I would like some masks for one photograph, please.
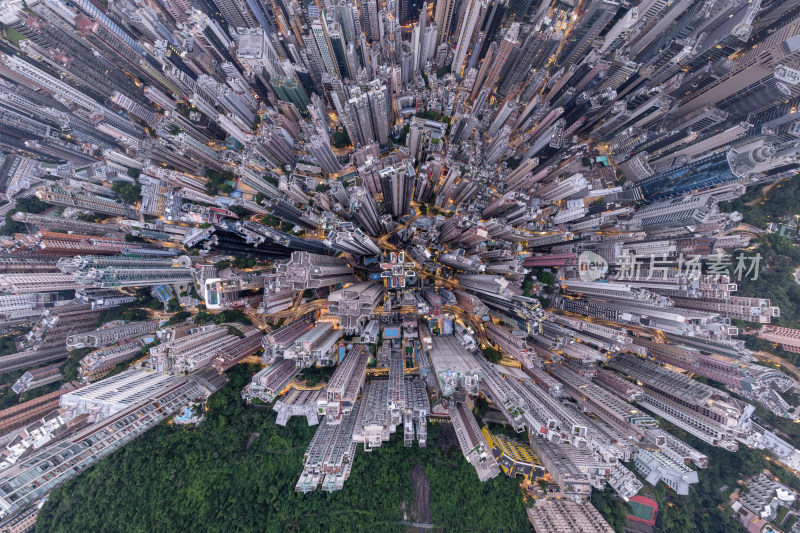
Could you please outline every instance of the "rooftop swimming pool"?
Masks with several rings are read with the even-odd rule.
[[[176,417],[175,421],[180,422],[187,422],[193,419],[193,413],[191,407],[186,406],[188,407],[184,407],[182,413]]]

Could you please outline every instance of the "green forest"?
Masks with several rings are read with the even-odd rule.
[[[773,184],[768,184],[748,189],[744,195],[730,202],[720,202],[720,209],[725,212],[738,211],[743,215],[744,221],[758,227],[763,228],[770,222],[778,223],[784,221],[786,217],[792,217],[800,214],[800,174]]]
[[[256,369],[239,364],[229,372],[231,383],[210,398],[207,419],[199,426],[190,428],[161,424],[56,490],[39,514],[37,532],[134,531],[146,532],[193,531],[328,531],[406,531],[403,520],[413,520],[415,515],[411,469],[417,464],[423,467],[430,486],[430,520],[444,531],[529,531],[521,490],[518,481],[502,476],[481,484],[473,468],[464,460],[457,445],[442,451],[436,443],[439,433],[437,424],[430,424],[427,448],[404,448],[398,435],[375,451],[364,453],[359,447],[350,477],[341,492],[298,494],[293,489],[302,469],[303,454],[317,427],[308,427],[304,419],[293,418],[285,429],[274,424],[275,415],[267,406],[245,406],[239,392]]]
[[[709,457],[709,467],[698,472],[699,483],[692,485],[688,496],[679,496],[662,482],[653,487],[638,475],[632,462],[625,465],[635,473],[644,486],[639,493],[653,498],[660,504],[656,526],[659,533],[683,533],[687,532],[720,533],[745,532],[744,528],[736,521],[729,505],[729,496],[738,486],[737,481],[746,479],[768,469],[782,481],[796,490],[800,488],[800,480],[783,468],[768,460],[763,452],[743,446],[735,453],[709,445],[675,426],[662,420],[659,426]],[[593,490],[592,502],[617,533],[624,533],[626,506],[609,488],[605,492]]]
[[[738,256],[743,253],[746,257],[745,264],[749,267],[751,263],[750,259],[757,253],[761,254],[761,263],[757,279],[753,279],[753,275],[744,275],[739,279],[734,280],[738,285],[737,296],[746,296],[764,298],[770,298],[771,304],[780,307],[782,316],[773,319],[773,323],[787,327],[800,328],[800,286],[794,278],[794,273],[800,264],[800,251],[789,238],[780,236],[776,234],[765,234],[760,236],[755,250],[745,250],[735,253],[732,262],[734,268],[738,263]]]
[[[742,280],[736,280],[739,285],[738,296],[769,298],[772,304],[781,308],[781,316],[772,322],[779,325],[794,328],[800,328],[800,286],[794,278],[794,272],[800,265],[800,251],[789,236],[774,234],[760,234],[754,250],[739,251],[734,256],[732,263],[734,267],[738,264],[738,255],[743,254],[749,259],[757,253],[761,253],[761,263],[757,279],[752,279],[752,275],[742,276]],[[775,183],[751,188],[741,197],[731,202],[720,202],[720,209],[726,212],[737,211],[742,214],[744,222],[763,229],[770,223],[791,223],[796,215],[800,215],[800,175]],[[750,267],[750,261],[745,261],[746,266]]]

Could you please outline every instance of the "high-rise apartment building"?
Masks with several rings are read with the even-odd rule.
[[[754,407],[733,398],[726,393],[694,380],[685,375],[665,368],[634,355],[619,354],[609,362],[610,367],[642,383],[644,394],[639,403],[642,407],[675,424],[690,433],[710,444],[734,451],[738,448],[737,440],[746,436],[750,415],[754,412]]]
[[[316,289],[350,281],[352,277],[353,268],[347,264],[346,259],[315,254],[307,252],[293,252],[289,261],[277,265],[277,271],[280,276],[280,281],[295,290]]]
[[[361,330],[365,321],[374,311],[376,307],[382,304],[383,296],[383,289],[382,285],[366,281],[330,293],[328,297],[328,312],[338,316],[340,325],[347,333]]]

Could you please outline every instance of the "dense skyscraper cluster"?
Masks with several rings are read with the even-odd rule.
[[[796,231],[796,219],[757,228],[730,206],[749,190],[779,188],[800,168],[800,10],[795,2],[776,0],[509,0],[324,0],[317,3],[292,0],[5,0],[0,6],[0,214],[5,218],[0,239],[0,373],[17,397],[0,410],[0,522],[35,520],[37,504],[54,488],[173,413],[179,423],[200,421],[198,405],[225,384],[225,371],[258,355],[263,366],[241,392],[246,401],[273,403],[279,426],[298,415],[319,428],[308,446],[296,491],[342,490],[361,444],[369,452],[402,431],[404,445],[427,446],[428,418],[450,423],[455,441],[482,482],[501,474],[526,478],[525,496],[539,500],[529,517],[536,531],[609,531],[608,524],[587,502],[593,492],[610,487],[625,502],[660,481],[682,496],[701,480],[710,457],[664,429],[666,421],[698,443],[736,453],[742,446],[769,451],[777,468],[800,471],[800,451],[755,411],[757,406],[776,418],[797,419],[798,368],[765,366],[781,359],[745,342],[744,333],[797,353],[799,332],[786,324],[768,295],[748,296],[748,282],[769,268],[760,234]],[[528,442],[492,433],[472,408],[479,399]],[[322,385],[305,386],[312,369],[336,367]]]

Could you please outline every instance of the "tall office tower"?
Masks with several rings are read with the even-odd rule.
[[[688,93],[682,99],[680,107],[676,112],[676,117],[682,117],[708,105],[713,104],[771,76],[784,65],[793,68],[800,67],[800,49],[797,45],[797,35],[800,22],[795,19],[779,28],[760,42],[757,47],[748,49],[728,64],[729,70],[716,76],[707,83]]]
[[[509,191],[518,190],[528,188],[536,182],[530,179],[533,174],[533,170],[539,165],[539,159],[535,157],[522,161],[517,168],[508,173],[508,174],[505,178],[505,182]],[[547,175],[545,174],[538,179],[542,179]]]
[[[327,287],[352,280],[352,267],[348,265],[346,259],[304,252],[293,252],[291,257],[287,262],[278,264],[276,268],[281,283],[295,290],[301,290]]]
[[[352,142],[364,145],[377,141],[377,137],[373,125],[373,121],[372,112],[370,108],[370,100],[368,94],[363,94],[358,91],[353,91],[356,95],[351,97],[349,101],[350,117],[353,123],[354,129],[352,133],[347,131],[351,138]]]
[[[420,203],[426,202],[433,190],[433,180],[435,180],[434,173],[435,175],[434,165],[424,164],[418,170],[414,186],[414,200]],[[441,173],[440,167],[436,165],[439,169]]]
[[[413,66],[415,74],[422,69],[427,61],[427,53],[428,49],[426,41],[428,33],[428,2],[424,1],[419,14],[419,19],[418,23],[414,28],[414,33],[412,33],[412,52],[414,56],[414,64]],[[405,0],[405,4],[409,1]]]
[[[436,2],[434,19],[438,30],[435,47],[437,48],[443,43],[449,43],[453,20],[456,8],[460,4],[455,0],[442,0]]]
[[[519,109],[519,106],[508,96],[496,113],[486,134],[490,137],[494,136],[505,123],[511,115],[513,113]]]
[[[390,117],[392,108],[387,87],[378,80],[374,80],[369,84],[370,88],[367,94],[369,101],[369,106],[371,111],[375,138],[381,145],[387,145],[389,137]]]
[[[670,124],[670,128],[674,130],[686,130],[693,133],[700,132],[724,121],[729,117],[729,114],[712,105],[710,105],[685,116],[680,119],[674,121]]]
[[[453,241],[461,245],[472,246],[488,240],[488,231],[483,224],[479,223],[466,230]]]
[[[549,39],[545,35],[540,32],[534,31],[528,31],[527,35],[504,80],[500,92],[502,94],[508,94],[513,90],[523,87],[529,80],[533,81],[530,74],[532,68],[537,68],[546,54],[548,54],[552,46]]]
[[[410,68],[411,72],[409,72],[407,76],[404,76],[404,84],[407,84],[411,77],[412,76],[416,76],[422,62],[424,62],[421,57],[421,47],[422,31],[419,23],[413,26],[412,31],[410,47],[411,49],[411,63]]]
[[[293,103],[301,112],[306,113],[309,102],[308,97],[297,79],[284,76],[278,75],[271,77],[269,84],[281,100]]]
[[[324,15],[311,24],[311,31],[324,66],[325,71],[341,80],[342,74],[339,69],[338,63],[334,54],[326,22]]]
[[[609,89],[616,90],[634,76],[640,68],[640,64],[634,61],[629,60],[627,56],[622,55],[619,49],[614,55],[610,65],[606,72],[606,77],[597,90],[602,91]]]
[[[381,36],[380,32],[379,13],[378,4],[377,0],[363,0],[361,12],[362,20],[362,24],[365,33],[370,42],[373,43],[380,42]]]
[[[603,36],[603,45],[597,50],[604,55],[610,55],[630,41],[634,26],[638,23],[642,14],[641,8],[645,8],[649,1],[635,8],[628,8],[622,17],[615,17],[615,22]]]
[[[380,171],[380,179],[384,205],[386,212],[395,217],[401,217],[410,213],[410,202],[412,198],[414,180],[414,176],[410,174],[408,168],[402,164],[386,168]]]
[[[549,112],[530,132],[529,137],[532,139],[536,139],[552,125],[563,115],[564,109],[563,107],[556,107]]]
[[[753,406],[730,397],[729,394],[694,380],[687,376],[645,360],[637,356],[623,353],[616,356],[610,361],[609,366],[641,383],[645,393],[638,404],[710,444],[735,452],[738,448],[737,440],[745,438],[750,428],[750,416],[754,410]]]
[[[272,163],[276,166],[293,164],[297,157],[294,147],[284,136],[279,133],[278,129],[269,125],[265,125],[261,127],[258,138],[259,145],[263,147]]]
[[[696,3],[676,2],[666,11],[654,16],[652,21],[654,25],[649,29],[640,42],[635,43],[634,47],[630,48],[631,57],[644,64],[648,64],[654,61],[659,62],[659,56],[665,57],[673,53],[677,45],[681,43],[691,45],[693,52],[709,59],[722,57],[726,54],[716,55],[716,46],[713,46],[714,41],[725,33],[725,24],[713,19],[722,14],[718,11],[714,13],[704,10],[702,5]],[[701,27],[710,22],[712,30],[706,27],[705,31],[700,31]],[[683,57],[682,62],[688,62],[691,58]],[[686,71],[694,70],[687,66]],[[731,20],[726,15],[725,20]],[[707,63],[701,60],[700,63]],[[671,20],[675,23],[667,22]]]
[[[461,18],[462,22],[460,27],[457,45],[455,50],[454,57],[452,64],[452,72],[460,79],[462,78],[465,64],[466,55],[473,42],[473,34],[479,19],[486,6],[486,0],[468,0],[464,7],[464,11]]]
[[[282,231],[249,221],[236,223],[235,230],[241,232],[255,248],[264,243],[272,243],[284,247],[290,251],[304,251],[321,254],[327,254],[331,253],[331,249],[321,241],[313,239],[305,239]]]
[[[401,24],[406,24],[419,18],[426,16],[427,3],[424,2],[420,11],[419,5],[413,0],[399,0],[399,15]]]
[[[436,41],[438,33],[438,28],[436,22],[430,20],[426,25],[424,33],[421,34],[420,39],[421,53],[420,64],[420,68],[424,67],[425,63],[432,60],[436,49]]]
[[[614,117],[601,125],[595,130],[597,134],[606,137],[613,137],[614,134],[628,128],[643,128],[660,119],[667,114],[672,107],[672,99],[666,95],[657,94],[631,110],[625,109]]]
[[[707,222],[709,218],[717,209],[717,202],[711,195],[689,195],[652,204],[636,212],[632,218],[640,223],[642,228],[647,228],[655,226],[662,227],[677,227],[700,224]]]
[[[741,122],[727,129],[716,129],[712,132],[703,136],[691,135],[684,142],[665,148],[653,162],[653,168],[658,169],[664,169],[659,173],[664,174],[680,171],[682,163],[692,164],[701,159],[712,159],[716,165],[722,162],[714,156],[725,155],[724,149],[733,143],[738,141],[744,137],[748,129],[748,124]],[[716,172],[721,173],[727,170],[724,165],[720,165]],[[667,183],[661,183],[663,187]],[[654,181],[659,179],[654,177]]]
[[[363,187],[355,187],[351,192],[349,210],[350,212],[369,235],[377,236],[381,233],[382,227],[373,196]]]
[[[328,29],[329,42],[331,43],[332,51],[342,78],[351,78],[356,74],[350,72],[346,51],[346,41],[340,24],[333,22]]]
[[[637,182],[645,179],[653,175],[654,171],[648,163],[648,156],[647,152],[640,152],[622,163],[619,164],[618,167],[624,176],[634,182]]]
[[[494,136],[489,144],[485,157],[488,164],[496,164],[503,154],[508,145],[509,137],[511,133],[511,126],[504,126],[501,131]]]
[[[695,39],[676,39],[666,45],[664,49],[658,54],[649,59],[649,61],[643,62],[642,71],[643,78],[640,82],[647,80],[647,85],[651,87],[657,86],[670,80],[673,82],[672,87],[676,87],[680,82],[679,80],[685,75],[680,72],[687,67],[686,66],[692,56],[694,49]],[[701,68],[703,68],[709,63],[705,63]],[[638,85],[638,83],[632,85]]]
[[[484,85],[491,90],[493,89],[495,84],[499,81],[500,74],[503,70],[509,57],[514,49],[518,45],[517,40],[520,29],[520,24],[515,22],[510,27],[505,33],[504,37],[498,48],[491,65],[490,66],[485,80]]]
[[[376,307],[382,305],[383,297],[383,285],[366,281],[330,293],[328,297],[328,312],[338,316],[340,327],[345,330],[345,334],[360,333],[365,321],[374,311]]]
[[[307,230],[319,228],[320,223],[305,212],[296,207],[290,202],[282,198],[270,201],[269,207],[271,207],[273,215],[288,221]]]
[[[321,56],[315,42],[314,36],[310,34],[305,34],[301,37],[303,46],[299,53],[303,59],[303,62],[308,69],[313,81],[319,84],[325,76],[330,76],[340,82],[337,76],[331,76],[326,70]]]
[[[800,84],[800,71],[786,67],[781,67],[772,74],[742,89],[731,95],[721,99],[715,104],[717,108],[734,116],[745,115],[762,111],[787,100],[793,96],[792,87]]]
[[[558,64],[564,66],[580,61],[587,52],[594,40],[611,20],[619,8],[620,4],[612,0],[593,1],[583,15],[577,25],[567,35],[567,39],[564,47],[559,55]]]
[[[466,69],[467,72],[462,83],[465,89],[471,88],[470,98],[474,99],[479,92],[490,90],[488,86],[484,87],[484,81],[490,68],[493,64],[498,45],[495,41],[489,44],[484,59],[476,73],[475,67],[468,65]],[[475,102],[473,109],[480,113],[479,106],[481,105]],[[473,58],[476,55],[472,54]]]
[[[627,37],[630,49],[630,56],[634,58],[655,41],[666,35],[673,35],[669,30],[674,28],[676,19],[687,12],[687,8],[693,6],[691,0],[681,0],[673,3],[669,3],[658,0],[647,0],[638,6],[636,12],[637,20],[634,21]],[[615,27],[608,33],[614,34]]]
[[[400,57],[402,50],[402,33],[399,18],[396,14],[397,0],[392,0],[387,3],[385,8],[381,10],[383,37],[383,43],[385,47],[385,53],[391,64],[396,64]]]
[[[425,128],[424,127],[424,121],[416,117],[412,117],[407,138],[406,146],[409,148],[409,152],[414,159],[419,159],[424,139]]]
[[[688,70],[693,71],[703,67],[708,63],[723,58],[727,58],[745,47],[750,38],[753,27],[753,23],[762,5],[758,2],[748,2],[709,14],[705,12],[706,17],[696,25],[696,33],[702,36],[694,50],[695,56],[687,65]]]
[[[563,179],[557,179],[548,184],[541,187],[536,190],[536,195],[540,197],[543,201],[550,202],[555,202],[569,197],[585,190],[588,186],[588,182],[584,176],[579,173]]]
[[[336,10],[337,20],[340,22],[343,34],[347,43],[357,43],[360,32],[361,25],[358,16],[358,8],[350,1],[345,1],[337,3]]]
[[[447,206],[448,201],[452,198],[456,190],[456,186],[461,180],[461,171],[455,166],[451,166],[448,170],[444,180],[441,185],[437,190],[436,202],[435,203],[436,207],[440,207]]]
[[[329,145],[327,137],[324,138],[318,135],[313,135],[310,140],[306,145],[306,149],[311,153],[320,165],[323,171],[329,174],[334,174],[340,171],[342,167]]]
[[[214,0],[215,5],[219,8],[220,12],[229,26],[236,28],[241,27],[255,27],[258,25],[249,10],[246,3],[242,0]]]
[[[355,43],[348,43],[345,51],[348,68],[350,72],[350,77],[355,77],[361,69],[361,64]]]
[[[501,217],[518,206],[518,202],[521,196],[517,193],[512,191],[504,194],[492,202],[483,209],[481,216],[484,219]]]
[[[380,253],[380,248],[365,234],[352,223],[348,222],[339,222],[334,230],[329,233],[327,237],[327,241],[333,249],[349,253],[356,256],[377,255]]]

